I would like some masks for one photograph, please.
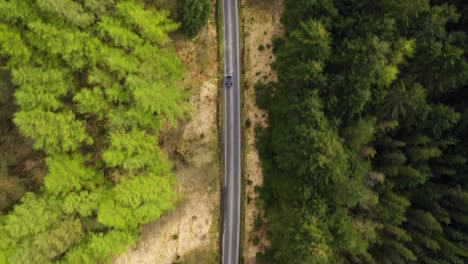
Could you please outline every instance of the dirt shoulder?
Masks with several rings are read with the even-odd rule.
[[[178,127],[164,133],[161,137],[162,147],[169,156],[174,164],[174,172],[178,181],[177,189],[180,196],[180,201],[174,210],[165,214],[159,219],[143,227],[141,238],[136,247],[125,254],[114,259],[114,263],[136,263],[140,264],[151,263],[163,264],[168,263],[217,263],[219,258],[220,184],[220,173],[216,111],[218,96],[218,54],[216,24],[213,8],[213,14],[207,26],[192,41],[180,36],[175,36],[175,47],[186,68],[186,77],[184,83],[190,94],[190,103],[192,107],[189,120]]]
[[[270,1],[258,0],[242,0],[242,19],[244,39],[244,62],[245,82],[244,103],[245,111],[246,129],[245,133],[246,147],[245,151],[246,159],[245,177],[247,182],[245,193],[245,210],[244,247],[243,256],[246,264],[258,263],[256,256],[258,252],[263,252],[269,245],[266,235],[266,221],[263,208],[263,203],[259,196],[259,191],[263,184],[263,176],[258,152],[255,145],[255,127],[259,126],[262,127],[267,127],[267,113],[257,107],[255,100],[255,89],[254,87],[257,82],[267,82],[276,80],[276,75],[271,69],[271,64],[274,60],[271,43],[273,36],[282,36],[282,29],[280,21],[280,17],[283,9],[283,0],[274,0]]]

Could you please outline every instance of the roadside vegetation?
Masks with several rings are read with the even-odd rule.
[[[169,34],[180,28],[180,24],[170,20],[166,11],[145,8],[144,1],[84,0],[12,0],[0,2],[0,77],[0,120],[1,124],[0,157],[0,263],[101,263],[126,250],[138,240],[141,226],[160,217],[165,212],[173,208],[178,199],[171,163],[159,146],[159,135],[186,117],[188,95],[181,83],[184,76],[183,65],[175,51]]]
[[[336,1],[286,0],[282,20],[285,31],[283,38],[274,39],[275,67],[279,81],[263,85],[262,103],[269,111],[269,129],[257,128],[265,178],[263,194],[266,204],[271,249],[266,254],[269,263],[464,263],[468,260],[468,180],[467,173],[468,141],[468,108],[467,104],[468,72],[467,55],[468,17],[466,1],[452,0],[384,1],[362,0]]]
[[[191,36],[196,35],[205,24],[210,16],[213,7],[210,0],[181,0],[181,6],[182,26],[183,24],[182,30],[186,35]]]

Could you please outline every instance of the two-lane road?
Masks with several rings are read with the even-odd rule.
[[[241,176],[241,144],[240,99],[240,79],[239,50],[238,8],[238,0],[223,0],[223,16],[224,38],[224,70],[226,75],[232,75],[233,86],[229,88],[225,88],[224,104],[225,156],[225,181],[223,230],[222,259],[222,264],[238,264],[239,260],[240,228],[240,222]]]

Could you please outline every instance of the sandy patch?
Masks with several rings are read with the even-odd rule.
[[[175,46],[186,68],[186,76],[184,84],[190,91],[190,118],[179,127],[165,133],[161,136],[162,148],[173,160],[175,174],[179,183],[177,188],[181,198],[175,209],[165,214],[159,219],[143,227],[141,238],[136,248],[115,259],[114,263],[136,263],[140,264],[151,263],[165,264],[174,263],[216,263],[219,258],[219,232],[220,210],[219,206],[220,194],[220,176],[216,117],[218,84],[218,58],[217,37],[213,9],[213,15],[208,24],[194,39],[188,40],[181,36],[175,35]]]
[[[266,235],[266,220],[264,214],[263,206],[257,189],[263,185],[263,176],[258,153],[255,144],[255,135],[254,128],[259,125],[263,127],[267,127],[267,113],[256,106],[254,86],[257,81],[267,82],[276,80],[276,75],[271,69],[271,64],[274,60],[271,43],[273,36],[282,36],[282,29],[280,21],[280,17],[283,9],[283,0],[264,1],[256,0],[243,0],[242,19],[243,23],[244,45],[245,89],[244,103],[245,107],[245,117],[247,124],[245,133],[246,147],[246,178],[245,225],[244,255],[245,263],[250,264],[257,263],[255,255],[259,252],[264,252],[265,248],[269,246],[269,242]]]

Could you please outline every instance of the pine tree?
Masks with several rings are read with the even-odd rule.
[[[111,42],[114,46],[123,48],[127,50],[131,50],[138,46],[139,46],[143,43],[143,39],[142,39],[134,32],[126,28],[121,21],[111,18],[104,15],[98,25],[99,38],[104,39],[110,38]]]
[[[120,132],[115,132],[110,135],[111,142],[110,144],[110,148],[103,153],[103,159],[109,167],[117,167],[119,166],[131,172],[140,170],[146,168],[159,175],[168,173],[171,170],[168,162],[164,157],[159,149],[156,148],[157,142],[157,137],[146,134],[144,131],[139,131],[134,129],[128,133]]]
[[[23,41],[19,32],[16,32],[6,25],[0,23],[0,55],[3,57],[8,57],[8,62],[6,66],[7,70],[26,63],[30,60],[31,53],[29,49]],[[1,11],[1,4],[0,6],[0,13]]]
[[[104,182],[102,175],[96,173],[93,169],[84,167],[85,158],[79,155],[68,156],[66,155],[55,155],[47,158],[46,159],[48,169],[48,173],[45,178],[44,181],[46,191],[51,194],[63,197],[73,191],[79,191],[85,188],[89,190],[92,190]]]
[[[70,0],[38,0],[37,3],[40,9],[48,12],[53,13],[60,17],[65,19],[75,25],[83,28],[88,26],[93,23],[95,19],[93,15],[85,12],[80,4]]]
[[[167,177],[157,176],[153,174],[143,175],[128,179],[124,179],[109,192],[99,206],[97,213],[99,222],[107,226],[125,230],[127,229],[134,230],[137,226],[147,223],[153,219],[158,218],[165,211],[173,208],[173,204],[177,195],[172,188],[172,179]]]
[[[430,234],[433,232],[440,233],[442,232],[442,227],[438,221],[433,217],[431,213],[427,212],[417,209],[412,209],[408,210],[408,223],[423,232]]]
[[[170,40],[167,34],[176,30],[179,28],[179,24],[173,22],[168,19],[168,13],[163,11],[155,12],[148,10],[144,10],[142,6],[132,1],[120,1],[116,6],[119,14],[124,17],[125,23],[136,27],[139,33],[147,40],[151,42],[162,46]]]
[[[137,236],[135,231],[129,231],[113,230],[107,233],[102,233],[90,234],[83,240],[85,242],[72,249],[66,256],[63,262],[72,264],[77,263],[104,263],[109,261],[111,257],[126,251],[129,245],[131,246],[136,244]]]
[[[22,134],[34,140],[34,148],[43,150],[49,154],[70,152],[77,149],[81,143],[91,144],[92,140],[85,131],[82,122],[76,121],[74,115],[71,113],[60,113],[46,112],[38,110],[32,110],[34,111],[18,112],[15,116],[14,121],[20,130]]]
[[[158,147],[158,134],[169,123],[174,124],[184,116],[186,95],[180,81],[183,77],[183,67],[167,34],[178,29],[178,24],[168,19],[168,12],[155,10],[135,1],[92,0],[66,1],[51,0],[25,1],[12,0],[0,2],[0,63],[12,78],[11,92],[15,89],[15,98],[0,98],[0,103],[4,100],[15,101],[18,107],[13,120],[21,134],[33,142],[35,148],[44,152],[47,170],[41,190],[34,194],[29,193],[4,217],[0,216],[0,263],[48,263],[52,262],[87,263],[107,262],[111,256],[123,252],[137,240],[139,226],[154,220],[173,207],[177,199],[170,162]],[[10,203],[25,191],[17,188],[15,178],[9,176],[0,161],[0,180],[9,190],[5,192],[0,186],[0,198]]]
[[[80,113],[87,114],[91,116],[95,115],[96,116],[101,119],[104,118],[105,114],[109,107],[105,99],[102,91],[99,87],[95,87],[95,88],[91,90],[86,88],[81,90],[77,93],[75,95],[73,99],[77,104],[78,110]]]
[[[9,263],[16,264],[28,263],[32,264],[37,263],[49,263],[55,260],[79,240],[82,233],[82,227],[79,220],[66,220],[60,222],[49,230],[39,234],[31,240],[23,240],[9,258]]]
[[[71,89],[71,81],[66,71],[55,69],[48,69],[27,66],[12,70],[13,79],[12,79],[13,83],[19,87],[15,94],[17,103],[21,110],[26,111],[38,109],[46,111],[54,111],[63,107],[60,98],[66,95]]]
[[[32,193],[27,193],[21,200],[21,204],[15,206],[13,212],[6,216],[3,227],[9,239],[5,243],[6,246],[14,246],[17,241],[32,235],[36,235],[47,230],[55,224],[60,219],[60,212],[58,209],[58,200],[51,198],[50,200],[43,197],[39,197]]]

